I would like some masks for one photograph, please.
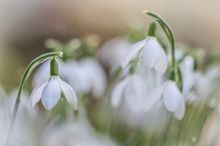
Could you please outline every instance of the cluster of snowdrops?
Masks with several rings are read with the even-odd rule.
[[[38,57],[31,62],[25,70],[20,83],[18,89],[8,96],[2,89],[0,101],[0,145],[17,146],[76,146],[121,146],[173,146],[198,146],[220,145],[219,136],[220,136],[218,90],[220,75],[219,57],[217,53],[208,53],[201,49],[195,49],[182,44],[176,44],[172,30],[165,20],[156,14],[151,12],[145,12],[148,16],[152,17],[152,21],[147,29],[143,28],[130,30],[126,35],[111,39],[99,47],[99,38],[95,35],[91,35],[87,37],[79,39],[74,39],[64,42],[53,39],[48,39],[44,45],[52,51]],[[30,93],[24,89],[25,85],[31,74],[34,74],[32,80],[33,89]]]

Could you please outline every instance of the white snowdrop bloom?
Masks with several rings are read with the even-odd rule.
[[[186,56],[182,62],[180,64],[180,68],[182,73],[183,83],[183,95],[186,95],[187,96],[195,85],[196,78],[196,74],[194,70],[194,59],[190,56]]]
[[[162,129],[164,129],[168,120],[168,113],[169,113],[162,102],[157,102],[153,107],[146,111],[139,112],[135,112],[133,111],[123,103],[121,104],[120,108],[114,109],[113,113],[114,111],[115,118],[117,118],[120,123],[125,123],[130,127],[143,130],[143,129],[148,131],[150,133],[156,133],[161,132]]]
[[[47,82],[47,80],[50,75],[50,61],[45,61],[47,62],[42,63],[38,69],[37,70],[33,77],[32,82],[33,87],[37,86],[45,82],[46,80]]]
[[[114,109],[114,114],[119,121],[123,123],[125,123],[134,128],[146,129],[149,132],[154,132],[152,133],[158,132],[166,126],[166,122],[168,119],[168,112],[165,107],[163,102],[161,102],[162,95],[163,89],[164,86],[152,87],[153,83],[148,86],[146,82],[151,82],[151,80],[144,80],[138,76],[139,79],[136,81],[140,82],[140,85],[136,85],[136,82],[134,85],[138,88],[143,89],[139,86],[144,86],[144,91],[142,91],[144,95],[136,100],[136,98],[126,98],[124,92],[129,90],[129,88],[125,91],[126,86],[131,86],[131,88],[133,83],[131,81],[129,85],[129,79],[126,78],[118,83],[113,90],[113,92],[111,98],[112,105],[117,108]],[[149,79],[153,77],[152,74],[147,74],[148,77],[149,75]],[[147,85],[147,90],[145,86],[145,85]],[[136,87],[133,88],[136,89]],[[133,109],[136,108],[136,110]],[[137,81],[140,80],[142,81]],[[128,94],[130,93],[129,91]]]
[[[65,64],[68,65],[68,70],[65,75],[66,77],[66,81],[73,87],[77,94],[78,95],[89,93],[90,90],[92,86],[92,82],[91,81],[90,76],[87,72],[87,71],[84,66],[82,66],[79,62],[75,61],[70,61]]]
[[[17,91],[14,91],[13,93],[3,100],[1,101],[0,106],[0,144],[1,146],[5,146],[7,137],[8,136],[7,146],[19,146],[26,145],[31,146],[35,146],[39,145],[37,144],[40,138],[41,130],[44,126],[44,122],[46,121],[39,113],[39,112],[36,108],[32,108],[29,103],[28,97],[27,93],[23,92],[22,92],[19,109],[16,118],[14,125],[9,135],[8,131],[9,133],[9,127],[12,120],[12,115],[15,102],[16,98]]]
[[[33,90],[30,99],[31,97],[32,106],[34,106],[41,98],[42,103],[45,108],[45,109],[49,110],[51,109],[57,104],[61,97],[61,93],[63,93],[68,103],[76,110],[77,110],[78,102],[75,92],[72,88],[72,87],[62,80],[61,80],[59,76],[51,76],[48,81],[38,86]]]
[[[68,60],[70,61],[63,62],[62,60],[58,60],[58,62],[60,70],[60,75],[64,80],[65,81],[71,85],[75,91],[77,95],[81,95],[91,93],[95,97],[102,97],[106,89],[107,83],[107,78],[105,73],[101,65],[95,59],[91,58],[85,58],[78,61]],[[35,75],[33,80],[33,84],[34,86],[39,85],[45,82],[46,82],[50,75],[49,73],[50,71],[50,63],[46,62],[38,69]]]
[[[70,62],[69,65],[69,70],[68,81],[72,87],[76,90],[77,94],[86,94],[91,93],[92,95],[93,96],[97,98],[103,97],[107,87],[107,78],[105,72],[100,64],[95,59],[91,58],[84,58],[86,59],[82,59],[76,62]]]
[[[138,75],[134,74],[128,76],[117,84],[113,90],[111,98],[111,102],[114,107],[119,107],[122,101],[125,101],[126,104],[132,111],[137,112],[141,112],[143,111],[142,107],[143,101],[145,96],[147,96],[146,88],[143,81]]]
[[[219,86],[220,76],[220,66],[218,65],[214,65],[209,67],[208,68],[205,74],[206,74],[207,78],[209,78],[209,80],[212,84],[213,87],[218,87]]]
[[[143,110],[146,111],[150,110],[151,109],[159,102],[160,102],[161,95],[163,91],[163,86],[159,86],[157,87],[156,87],[150,90],[150,92],[149,90],[147,95],[144,99],[143,104]]]
[[[212,83],[210,79],[211,78],[208,78],[206,74],[203,74],[198,72],[196,75],[196,82],[195,89],[197,94],[200,99],[205,99],[209,98],[209,96],[213,88]]]
[[[42,137],[41,146],[116,146],[116,144],[110,140],[104,137],[100,136],[97,135],[94,131],[95,131],[91,126],[80,121],[65,121],[67,122],[57,124],[47,127],[47,128],[43,136]]]
[[[213,73],[209,74],[209,70],[207,73],[202,73],[197,71],[196,73],[195,71],[195,82],[193,88],[185,97],[187,102],[192,103],[198,103],[205,100],[211,96],[213,96],[213,94],[218,88],[218,82],[219,80],[213,76],[212,77],[208,76],[212,74]],[[217,81],[217,83],[214,82]],[[213,77],[215,78],[212,78]]]
[[[161,84],[157,85],[149,91],[143,102],[143,107],[144,111],[147,111],[154,107],[158,102],[162,102],[167,110],[170,112],[174,113],[175,117],[178,119],[182,119],[185,113],[185,100],[182,94],[174,81],[172,81],[168,80]]]
[[[43,63],[41,63],[43,64],[39,66],[41,67],[39,67],[34,75],[32,83],[33,87],[37,86],[47,81],[50,76],[50,61],[51,60],[47,61]],[[68,65],[66,63],[59,59],[57,59],[58,65],[59,63],[59,68],[60,76],[65,79],[67,78],[65,77],[67,72],[68,72]]]
[[[108,41],[100,48],[98,53],[98,57],[105,66],[113,70],[118,66],[120,65],[121,58],[125,58],[130,46],[131,46],[127,39],[124,37],[117,37]]]
[[[177,118],[178,119],[182,119],[185,113],[185,101],[183,96],[177,86],[175,82],[173,81],[166,81],[164,85],[164,87],[162,95],[164,104],[168,111],[173,112],[174,114]]]
[[[146,68],[150,69],[154,69],[158,75],[163,75],[165,72],[167,68],[168,64],[168,60],[166,55],[163,49],[158,42],[156,37],[148,36],[147,38],[139,42],[138,42],[132,46],[131,47],[129,52],[125,58],[125,59],[122,60],[121,63],[122,68],[125,68],[129,63],[129,62],[137,57],[139,57],[141,62]]]
[[[107,86],[107,78],[105,72],[100,64],[94,59],[90,58],[85,58],[87,59],[80,60],[80,65],[84,66],[85,70],[85,74],[90,77],[90,80],[92,85],[90,90],[93,96],[98,97],[102,97],[104,94],[106,90]]]

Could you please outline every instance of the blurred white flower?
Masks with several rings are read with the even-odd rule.
[[[218,65],[213,65],[209,67],[208,68],[205,74],[206,74],[206,76],[212,84],[213,89],[219,86],[220,76],[220,66]]]
[[[194,63],[195,65],[194,61],[193,57],[192,57],[188,55],[188,57],[187,55],[181,63],[180,62],[180,67],[182,75],[183,83],[183,95],[187,96],[195,85],[196,77],[196,72],[194,70]]]
[[[106,137],[99,136],[96,134],[94,129],[90,127],[90,125],[84,122],[80,121],[70,121],[72,120],[50,126],[48,126],[43,136],[42,137],[42,146],[67,146],[115,146],[117,145],[113,142],[105,138]]]
[[[51,109],[57,104],[61,97],[61,93],[63,93],[66,99],[71,106],[72,107],[77,111],[78,101],[74,91],[71,86],[68,85],[68,84],[61,80],[59,76],[51,76],[48,81],[36,87],[35,88],[32,93],[30,99],[31,97],[32,106],[34,106],[41,98],[42,103],[45,108],[45,109],[49,110]]]
[[[143,110],[143,106],[142,106],[144,98],[147,96],[146,88],[143,81],[138,75],[134,74],[128,76],[117,84],[113,90],[111,98],[111,102],[114,107],[119,107],[122,101],[124,100],[128,107],[135,112],[142,112]]]
[[[183,60],[180,64],[180,68],[182,73],[183,81],[183,95],[187,102],[192,103],[203,101],[207,99],[216,87],[215,88],[217,82],[220,78],[219,77],[220,70],[219,67],[215,66],[209,67],[206,72],[201,72],[198,70],[194,70],[194,66],[195,62],[193,58],[189,55],[186,55]]]
[[[185,111],[185,101],[183,96],[177,86],[175,82],[173,81],[166,81],[164,86],[165,86],[163,90],[163,94],[162,97],[163,95],[164,104],[168,111],[173,112],[176,118],[180,120],[181,119],[184,117]]]
[[[146,111],[155,107],[153,106],[159,102],[162,102],[168,111],[174,113],[175,117],[180,120],[184,117],[185,111],[185,100],[182,94],[174,81],[168,80],[166,81],[160,85],[155,86],[149,93],[145,99],[144,104],[144,109],[146,109]]]
[[[189,94],[185,95],[186,101],[190,102],[191,103],[198,103],[202,101],[206,100],[211,97],[213,97],[214,93],[217,94],[218,89],[218,85],[220,78],[220,74],[219,76],[220,71],[219,67],[215,66],[207,69],[207,71],[203,72],[197,71],[192,75],[190,76],[194,76],[194,84],[192,88],[188,93]]]
[[[45,119],[40,115],[37,109],[30,106],[27,93],[23,92],[22,92],[20,104],[17,116],[16,117],[15,123],[9,135],[8,136],[9,129],[10,124],[12,119],[13,108],[15,103],[17,91],[12,93],[9,97],[4,99],[0,104],[0,144],[1,146],[5,146],[7,135],[8,137],[8,141],[7,142],[8,146],[22,146],[26,145],[31,146],[38,146],[37,142],[38,143]]]
[[[161,102],[165,105],[166,109],[174,114],[177,119],[182,119],[185,113],[185,102],[184,98],[182,94],[178,88],[175,82],[170,80],[164,81],[160,83],[152,84],[149,86],[150,83],[147,84],[138,74],[133,74],[128,76],[118,83],[113,90],[111,98],[111,102],[114,107],[120,107],[121,104],[122,106],[122,101],[133,111],[137,113],[141,113],[146,112],[154,108],[154,106],[160,102]],[[158,76],[150,76],[156,78],[154,79],[155,81]]]
[[[71,61],[63,62],[62,60],[58,60],[60,71],[60,75],[64,80],[65,81],[71,85],[76,92],[77,95],[81,95],[91,93],[95,97],[101,97],[104,95],[106,88],[107,84],[107,80],[106,75],[102,67],[95,59],[91,58],[87,58],[77,61]],[[49,62],[45,62],[38,70],[35,75],[33,79],[33,84],[34,86],[42,84],[42,83],[47,81],[47,80],[50,75],[50,66]]]
[[[154,107],[146,111],[138,112],[138,113],[133,111],[128,107],[122,104],[120,107],[121,108],[114,109],[114,111],[113,111],[116,118],[122,123],[126,123],[129,127],[136,128],[142,130],[147,131],[150,133],[159,133],[165,128],[166,124],[168,121],[168,113],[169,113],[164,106],[165,105],[161,102],[157,102],[154,106]]]
[[[137,71],[140,75],[144,83],[147,88],[147,94],[144,99],[143,103],[143,107],[144,111],[147,111],[154,107],[158,102],[162,102],[165,106],[168,111],[173,112],[175,116],[179,119],[182,119],[184,115],[185,111],[185,101],[184,97],[177,86],[177,84],[173,81],[165,79],[165,77],[163,76],[157,76],[154,71],[150,71],[145,68],[141,67],[139,67]]]
[[[148,76],[143,81],[142,75],[141,77],[138,70],[138,74],[130,75],[126,77],[115,86],[112,93],[111,97],[111,101],[112,105],[117,108],[114,109],[115,115],[120,121],[126,123],[130,126],[136,128],[141,128],[143,131],[143,128],[148,130],[148,132],[158,132],[162,129],[163,129],[168,118],[168,112],[165,107],[163,103],[161,100],[163,86],[161,86],[155,87],[155,80],[154,76],[150,73],[146,73],[144,77]]]
[[[163,75],[165,72],[167,68],[168,64],[168,60],[166,55],[163,49],[158,42],[156,37],[147,37],[146,39],[139,42],[130,47],[130,52],[128,53],[126,58],[122,60],[121,64],[122,68],[124,68],[128,65],[130,61],[139,56],[140,60],[145,67],[149,69],[154,69],[158,75]]]
[[[79,67],[80,65],[82,69],[81,69],[84,74],[85,75],[80,78],[88,78],[84,83],[88,85],[89,85],[90,82],[89,92],[91,92],[94,97],[98,97],[99,98],[103,96],[106,90],[107,86],[107,78],[105,72],[102,67],[95,59],[90,58],[86,58],[79,61]],[[73,77],[71,83],[73,83],[75,88],[78,85],[76,84],[78,83],[74,82],[74,78]]]
[[[120,65],[121,58],[125,58],[131,45],[125,37],[117,37],[115,38],[114,38],[105,43],[99,50],[101,50],[98,53],[98,57],[104,65],[112,70],[113,70]]]

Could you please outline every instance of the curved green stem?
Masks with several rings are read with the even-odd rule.
[[[151,16],[156,19],[156,20],[160,25],[164,31],[170,43],[171,47],[171,62],[172,68],[175,68],[175,47],[174,36],[172,31],[169,25],[168,24],[163,18],[156,14],[152,12],[146,11],[144,11],[144,13],[150,16]]]
[[[170,35],[166,28],[164,26],[161,22],[160,20],[156,19],[156,23],[157,21],[158,23],[161,27],[165,33],[170,43],[172,41],[170,37]]]
[[[183,81],[182,74],[178,65],[176,65],[176,78],[175,79],[180,90],[182,91],[183,89]]]
[[[171,75],[171,79],[176,81],[177,84],[180,89],[181,91],[182,89],[183,83],[182,79],[182,75],[178,65],[176,62],[175,57],[175,45],[174,36],[172,31],[170,27],[166,21],[160,16],[152,12],[146,11],[144,11],[144,13],[156,19],[156,23],[157,21],[165,33],[170,43],[171,49],[171,65],[173,72]]]
[[[20,101],[21,93],[24,86],[25,82],[35,68],[40,64],[44,62],[49,59],[52,59],[54,57],[62,57],[63,53],[61,52],[50,52],[52,53],[47,53],[40,56],[33,60],[27,67],[23,75],[22,76],[19,86],[17,95],[15,104],[13,112],[13,119],[15,119],[19,105]]]
[[[47,60],[51,59],[55,57],[62,57],[63,55],[63,53],[59,51],[60,52],[53,52],[44,54],[36,58],[32,61],[31,62],[27,67],[25,71],[22,76],[19,86],[18,91],[16,98],[15,104],[14,106],[12,118],[9,129],[8,134],[7,138],[6,136],[6,141],[5,146],[8,145],[8,139],[10,135],[11,131],[13,128],[13,127],[16,117],[20,102],[21,93],[25,83],[28,78],[34,69],[40,64],[46,61]]]

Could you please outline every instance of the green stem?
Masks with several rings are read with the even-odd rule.
[[[61,52],[50,52],[52,53],[47,53],[40,56],[36,58],[32,61],[31,62],[27,67],[25,71],[22,76],[19,86],[18,91],[16,98],[15,104],[14,106],[12,118],[9,129],[7,139],[6,137],[6,141],[5,146],[8,145],[9,139],[8,139],[13,128],[13,127],[16,117],[20,102],[21,93],[24,86],[25,82],[28,78],[34,69],[40,64],[46,61],[47,60],[51,59],[55,57],[62,57],[63,55],[63,53]]]
[[[152,12],[146,11],[144,11],[144,13],[150,16],[151,16],[156,19],[156,20],[160,25],[166,34],[171,46],[171,64],[174,69],[175,65],[175,47],[174,36],[172,31],[168,24],[163,18]]]
[[[51,60],[50,65],[50,75],[53,76],[58,76],[59,74],[58,63],[55,57]]]
[[[49,59],[53,59],[51,58],[58,56],[62,57],[63,53],[61,52],[50,52],[52,53],[47,53],[40,56],[33,60],[27,67],[21,79],[19,86],[17,95],[15,104],[13,114],[13,119],[15,119],[19,105],[20,101],[21,94],[23,87],[25,83],[25,82],[34,69],[40,64],[44,62]]]
[[[152,22],[151,23],[149,27],[148,34],[148,36],[155,36],[156,24],[156,22],[154,21]]]
[[[172,41],[170,37],[170,35],[166,28],[164,26],[161,22],[160,20],[156,19],[156,20],[159,24],[165,33],[170,43]]]
[[[166,21],[160,16],[152,12],[146,11],[144,11],[144,13],[156,19],[156,23],[157,21],[165,33],[170,43],[171,49],[171,65],[174,75],[175,76],[171,78],[171,79],[176,81],[178,85],[178,86],[182,92],[182,86],[183,84],[182,79],[182,75],[177,63],[176,64],[175,55],[175,45],[174,36],[172,31],[170,27]],[[172,73],[171,76],[173,76]]]

